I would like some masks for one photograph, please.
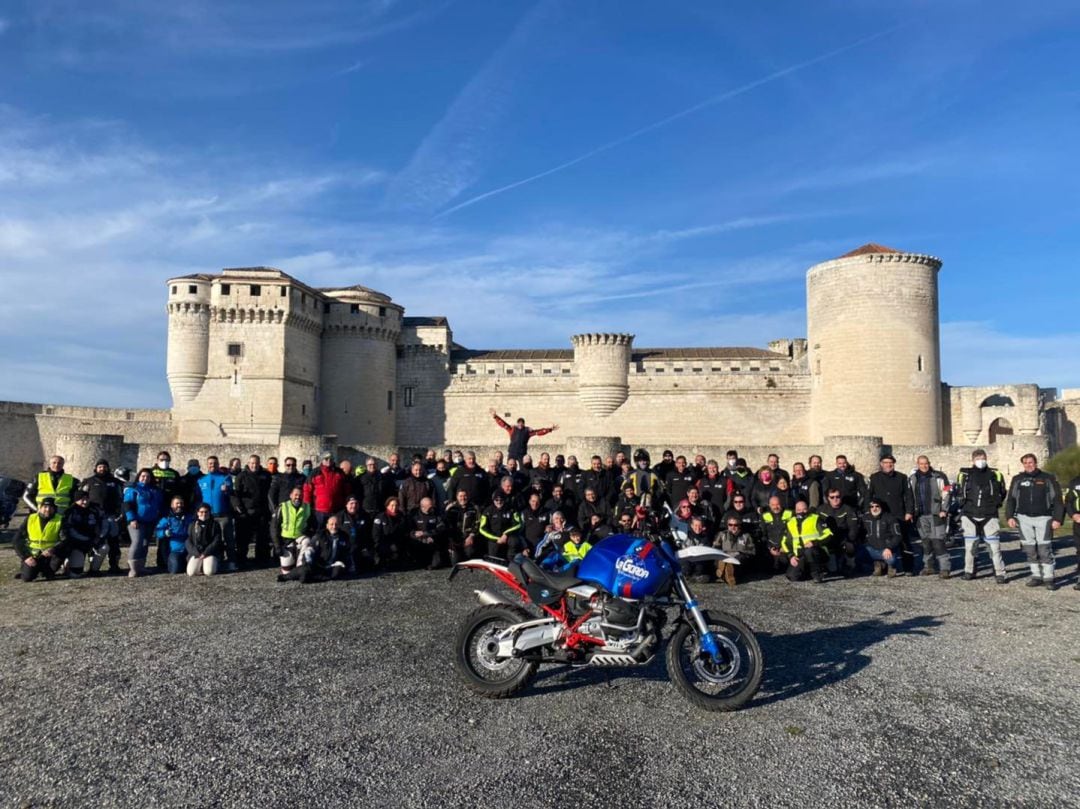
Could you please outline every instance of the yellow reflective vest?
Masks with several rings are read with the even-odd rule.
[[[580,545],[576,544],[572,541],[568,541],[563,547],[563,554],[564,560],[571,563],[582,560],[592,547],[590,543],[583,541]]]
[[[52,548],[60,541],[60,534],[61,520],[59,515],[55,515],[43,524],[39,514],[35,513],[28,517],[26,524],[29,550],[32,556],[37,557],[43,552]]]
[[[49,497],[54,498],[57,513],[59,517],[69,508],[72,499],[74,484],[74,479],[72,475],[62,472],[55,489],[53,485],[52,475],[50,471],[39,472],[36,499],[39,504],[42,498]]]
[[[294,540],[304,535],[305,529],[310,519],[312,511],[311,505],[303,502],[300,507],[294,506],[290,499],[282,503],[280,508],[281,530],[281,537],[285,539]]]
[[[833,535],[824,519],[818,513],[808,513],[800,523],[798,517],[792,517],[786,522],[784,538],[781,543],[781,551],[791,555],[796,555],[803,549],[806,542],[813,542],[826,551],[824,542]]]

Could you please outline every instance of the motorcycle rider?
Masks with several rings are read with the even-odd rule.
[[[950,488],[948,478],[941,472],[932,468],[928,456],[920,455],[917,459],[917,469],[909,476],[909,486],[912,492],[914,509],[914,527],[922,543],[923,561],[922,576],[933,575],[933,559],[937,560],[940,578],[949,580],[951,573],[951,562],[947,541]]]
[[[95,465],[94,474],[83,481],[82,486],[88,493],[90,506],[99,512],[100,518],[99,545],[94,549],[94,557],[91,564],[92,570],[96,571],[100,569],[103,558],[107,557],[109,565],[108,572],[112,574],[120,573],[120,520],[123,502],[123,483],[114,476],[106,459],[99,459]]]
[[[816,583],[823,582],[828,562],[828,551],[827,542],[832,535],[824,517],[809,510],[808,504],[804,501],[798,501],[795,505],[794,515],[786,521],[780,552],[788,559],[787,577],[791,582],[803,579],[808,571]]]
[[[650,469],[650,457],[647,450],[640,448],[634,452],[633,457],[635,467],[626,478],[626,482],[632,485],[633,494],[638,504],[650,509],[658,507],[664,494],[663,484],[657,474]]]
[[[873,498],[869,504],[869,510],[861,519],[865,542],[864,549],[874,563],[873,576],[881,576],[887,569],[889,578],[902,575],[901,558],[902,534],[899,521],[895,515],[886,512],[882,501]]]
[[[13,548],[21,561],[19,577],[25,582],[31,582],[40,575],[48,579],[55,578],[67,557],[68,549],[61,536],[61,523],[62,517],[58,516],[54,498],[50,496],[37,496],[36,501],[36,510],[25,521],[18,531],[13,542]]]
[[[1072,524],[1073,539],[1076,550],[1076,557],[1080,562],[1080,475],[1071,480],[1065,493],[1066,513]],[[1080,591],[1080,581],[1079,579],[1072,589]]]
[[[1038,468],[1038,458],[1029,452],[1021,458],[1023,469],[1011,482],[1006,502],[1006,514],[1009,526],[1019,531],[1021,545],[1027,557],[1032,575],[1025,584],[1030,587],[1042,585],[1051,591],[1055,588],[1052,537],[1064,520],[1064,505],[1059,484],[1053,475]]]
[[[456,500],[447,507],[444,517],[447,529],[450,558],[452,565],[462,561],[482,557],[486,549],[486,544],[478,534],[479,512],[470,501],[468,492],[460,488],[456,493]]]
[[[500,489],[492,495],[492,504],[481,513],[478,528],[479,534],[488,541],[487,555],[508,561],[512,538],[515,546],[520,540],[519,535],[523,527],[520,514],[508,503],[505,495]]]
[[[726,553],[736,558],[740,562],[738,566],[728,562],[717,562],[717,577],[730,586],[735,586],[737,580],[736,566],[741,574],[754,564],[758,554],[757,547],[753,537],[745,531],[742,521],[736,516],[727,517],[725,530],[718,536],[714,543],[714,547],[719,547]]]
[[[61,537],[68,550],[67,566],[69,578],[80,578],[84,572],[86,560],[99,545],[102,519],[100,512],[89,504],[89,494],[85,485],[75,492],[72,504],[61,519]],[[96,562],[100,567],[101,557],[95,556]],[[92,564],[92,571],[96,572],[97,568]]]
[[[848,577],[857,571],[858,564],[858,554],[860,527],[859,517],[854,508],[843,502],[842,494],[838,489],[832,488],[826,492],[825,505],[817,510],[825,519],[833,537],[837,572]]]
[[[276,554],[279,558],[281,573],[288,573],[296,564],[301,542],[312,535],[315,529],[315,522],[311,505],[303,501],[303,490],[301,486],[294,486],[287,499],[278,506],[270,521],[270,531]]]
[[[965,551],[963,580],[971,580],[975,578],[977,548],[980,541],[985,542],[991,557],[997,583],[1006,584],[1006,570],[1000,548],[998,513],[1006,495],[1005,481],[1001,472],[988,466],[986,451],[979,449],[972,452],[972,466],[960,470],[953,493],[953,501],[959,505],[963,530]]]
[[[418,566],[424,566],[426,570],[434,570],[445,566],[446,550],[446,531],[444,523],[435,510],[434,500],[429,496],[421,499],[419,507],[410,514],[410,534],[413,562]]]

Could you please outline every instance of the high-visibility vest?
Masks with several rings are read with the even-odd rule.
[[[592,548],[591,544],[587,542],[583,542],[579,545],[570,540],[563,546],[563,557],[568,562],[573,562],[582,560],[585,556]]]
[[[34,513],[28,517],[26,524],[29,541],[28,545],[32,556],[38,556],[44,551],[51,549],[60,541],[60,530],[61,520],[58,515],[55,515],[42,525],[40,514]]]
[[[800,526],[797,516],[787,520],[785,537],[782,543],[782,551],[794,555],[799,553],[803,548],[806,542],[820,543],[832,536],[831,530],[825,525],[821,523],[820,515],[816,513],[811,513],[806,515]]]
[[[58,515],[62,515],[70,507],[74,484],[74,478],[70,474],[61,473],[57,486],[54,488],[52,480],[52,472],[44,471],[38,474],[37,502],[46,497],[53,497]]]
[[[303,535],[312,513],[311,505],[303,502],[300,507],[295,507],[290,499],[282,503],[280,512],[281,526],[281,538],[286,539],[296,539]]]

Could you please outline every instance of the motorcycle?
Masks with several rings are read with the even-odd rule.
[[[481,604],[466,616],[455,640],[455,665],[468,688],[479,696],[505,699],[529,685],[541,664],[552,663],[584,667],[646,667],[661,649],[665,626],[674,626],[666,645],[666,667],[669,678],[688,701],[708,711],[732,711],[742,706],[756,693],[764,672],[764,656],[751,628],[733,615],[702,610],[689,587],[680,563],[719,561],[738,564],[738,560],[717,549],[704,546],[677,548],[669,532],[656,528],[641,536],[617,534],[597,542],[578,565],[558,574],[543,569],[533,560],[520,555],[508,562],[490,557],[459,562],[450,575],[451,580],[463,570],[487,571],[518,595],[520,605],[487,588],[475,591]]]

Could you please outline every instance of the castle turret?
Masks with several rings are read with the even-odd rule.
[[[818,442],[831,435],[881,435],[887,444],[932,445],[940,443],[942,428],[939,327],[938,322],[938,272],[942,262],[933,256],[908,253],[871,243],[836,259],[813,266],[807,273],[807,311],[809,366],[812,382],[811,405],[811,440]]]
[[[401,331],[403,309],[385,295],[361,286],[319,290],[329,299],[324,308],[323,323],[321,377],[321,429],[323,433],[336,435],[340,444],[355,446],[392,445],[396,439],[395,420],[397,376],[397,340]]]
[[[168,280],[169,295],[167,307],[168,323],[167,375],[175,407],[193,401],[197,396],[207,376],[210,322],[211,277],[206,275],[195,275]]]
[[[634,335],[630,334],[599,333],[595,334],[581,334],[572,336],[575,368],[578,379],[578,398],[589,414],[602,417],[610,415],[626,401],[629,391],[628,378]]]

